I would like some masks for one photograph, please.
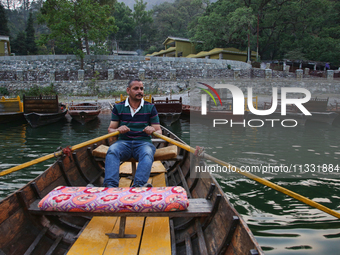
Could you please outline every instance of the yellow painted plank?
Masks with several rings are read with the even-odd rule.
[[[135,234],[138,236],[135,238],[129,238],[113,239],[109,239],[108,243],[105,250],[103,254],[105,255],[120,254],[129,255],[127,254],[136,255],[137,253],[139,248],[140,240],[142,233],[143,226],[144,222],[144,217],[127,217],[126,222],[125,234]],[[119,224],[117,224],[113,231],[114,233],[118,233],[119,231]]]
[[[143,234],[141,246],[140,250],[139,255],[160,254],[164,255],[167,254],[171,255],[171,243],[170,236],[169,217],[147,217],[146,220],[144,229]]]
[[[144,229],[143,234],[141,246],[139,255],[156,254],[171,254],[171,241],[170,234],[169,217],[147,217],[146,220]],[[152,183],[154,187],[162,187],[166,186],[165,178],[165,174],[161,173],[151,178],[153,179]]]
[[[154,187],[162,187],[166,186],[165,178],[165,174],[163,173],[156,175],[153,177],[152,176],[153,181],[153,183],[152,181]]]
[[[119,186],[122,187],[130,187],[132,182],[132,180],[128,178],[124,177],[121,177],[119,182]]]
[[[166,172],[166,170],[161,162],[162,161],[155,161],[152,166],[151,170],[151,174]],[[127,174],[132,174],[131,162],[124,162],[120,167],[120,173]],[[136,163],[136,166],[138,166],[138,163]]]
[[[103,254],[107,243],[109,239],[104,233],[111,233],[117,221],[117,217],[93,217],[89,223],[80,236],[71,248],[67,254],[70,255],[84,255]]]
[[[171,145],[173,146],[168,146],[163,148],[157,149],[154,155],[154,159],[155,161],[166,160],[171,159],[176,157],[178,153],[178,149],[176,145]],[[95,157],[105,158],[108,150],[109,148],[110,147],[105,145],[101,145],[94,149],[92,153]]]

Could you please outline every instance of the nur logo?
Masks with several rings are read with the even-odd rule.
[[[201,113],[202,115],[206,115],[207,113],[207,98],[206,94],[202,94],[201,97]],[[222,107],[223,105],[221,99],[219,95],[215,89],[209,85],[204,83],[198,82],[198,83],[203,85],[212,90],[217,97],[221,105]],[[200,87],[196,87],[207,93],[213,100],[215,104],[216,107],[217,105],[216,101],[213,95],[206,89]]]
[[[287,112],[287,105],[294,105],[305,115],[311,116],[311,113],[302,105],[311,99],[311,93],[307,89],[294,87],[281,87],[281,110],[280,112],[282,116],[285,116]],[[226,84],[216,84],[215,87],[217,89],[227,89],[231,92],[233,100],[232,107],[233,111],[233,115],[244,115],[245,98],[243,93],[241,89],[234,85]],[[247,103],[249,111],[252,113],[259,116],[264,116],[269,115],[275,112],[278,105],[278,91],[277,87],[272,87],[272,105],[270,109],[260,110],[256,109],[253,105],[252,99],[253,95],[252,88],[248,86],[247,90],[248,94],[248,99]],[[201,94],[201,115],[207,115],[207,99],[206,94]],[[287,94],[291,94],[294,93],[305,94],[305,97],[301,98],[287,98]],[[206,84],[198,82],[213,91],[218,98],[222,107],[222,102],[220,97],[214,88]],[[217,106],[215,99],[212,94],[206,89],[199,88],[209,94]]]

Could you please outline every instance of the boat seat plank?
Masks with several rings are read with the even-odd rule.
[[[177,146],[173,145],[169,146],[157,149],[154,155],[154,163],[152,167],[151,172],[151,174],[166,172],[166,169],[165,169],[160,161],[163,160],[177,159],[178,151]],[[120,168],[120,173],[123,174],[131,175],[134,177],[137,167],[137,161],[133,158],[131,158],[123,163]],[[104,145],[100,145],[92,151],[92,155],[97,158],[105,158],[108,150],[109,146]],[[130,162],[132,163],[127,163]]]
[[[46,215],[69,216],[115,216],[138,217],[205,217],[209,216],[212,210],[212,204],[209,200],[202,198],[195,199],[189,199],[189,206],[187,210],[179,211],[152,212],[73,212],[51,211],[43,211],[38,208],[38,203],[41,201],[38,199],[32,203],[28,209],[30,213],[38,215]]]
[[[167,160],[171,159],[176,158],[178,153],[177,146],[173,145],[171,146],[169,146],[157,149],[154,155],[154,161]],[[100,158],[105,158],[108,150],[109,146],[103,145],[101,145],[92,151],[93,156]],[[132,158],[131,159],[126,162],[136,162],[136,160]]]
[[[143,235],[140,250],[139,255],[158,254],[171,254],[171,239],[170,232],[169,217],[147,217],[145,223]],[[154,176],[152,183],[154,187],[162,187],[166,186],[165,179],[165,174],[164,173]]]
[[[154,161],[152,166],[150,174],[153,175],[153,174],[164,173],[166,172],[166,170],[161,162],[162,161]],[[120,174],[131,175],[133,174],[133,167],[131,163],[129,162],[125,162],[120,165]],[[137,162],[136,165],[136,169],[138,165],[138,163]]]

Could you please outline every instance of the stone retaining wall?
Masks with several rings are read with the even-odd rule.
[[[158,57],[139,57],[117,56],[110,55],[104,56],[96,56],[90,55],[85,57],[84,62],[85,79],[89,80],[93,78],[103,80],[108,78],[108,72],[113,72],[112,79],[127,79],[135,76],[141,72],[145,71],[145,78],[160,79],[170,79],[170,72],[176,71],[176,77],[185,79],[189,77],[202,76],[210,70],[243,69],[250,69],[251,65],[240,61],[208,59],[186,58]],[[0,81],[12,81],[16,80],[33,81],[54,81],[75,80],[76,74],[80,68],[80,61],[73,55],[38,55],[36,56],[10,56],[0,57]]]
[[[139,77],[145,83],[145,91],[149,92],[166,94],[171,92],[176,93],[186,90],[193,86],[193,82],[204,81],[211,85],[218,83],[229,83],[234,84],[241,88],[253,87],[254,93],[271,93],[271,87],[305,87],[313,93],[340,93],[340,79],[334,79],[334,71],[328,69],[326,78],[309,76],[308,71],[299,69],[294,72],[265,69],[252,68],[249,64],[243,62],[226,60],[201,59],[158,57],[149,57],[99,56],[85,56],[85,70],[78,69],[80,64],[76,57],[71,55],[49,55],[47,56],[16,56],[0,57],[0,87],[6,87],[13,95],[22,90],[27,90],[36,85],[46,87],[52,84],[58,93],[62,95],[108,95],[116,91],[125,91],[128,79]]]
[[[146,79],[143,81],[146,93],[168,94],[173,93],[179,93],[193,88],[199,84],[196,82],[204,82],[210,85],[219,84],[232,84],[241,88],[246,95],[247,91],[247,88],[252,86],[254,94],[267,95],[271,95],[272,91],[272,87],[300,87],[308,89],[312,94],[313,96],[321,94],[340,94],[340,80],[314,79],[305,79],[301,80],[285,78],[279,79],[266,79],[262,78],[254,79],[240,79],[226,78],[222,79],[210,78],[194,78],[196,79],[180,80],[175,81],[167,80],[162,80]],[[71,81],[57,82],[53,83],[55,90],[61,95],[97,95],[99,94],[108,96],[117,91],[125,91],[128,80],[113,80],[111,81],[103,80],[101,81]],[[9,82],[0,82],[0,87],[6,87],[10,92],[13,95],[20,91],[29,89],[38,83],[26,82],[24,81],[20,82],[16,81],[12,82],[8,81]],[[39,86],[45,87],[50,86],[50,82],[39,82]]]

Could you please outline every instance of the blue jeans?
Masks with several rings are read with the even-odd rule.
[[[119,140],[110,146],[106,156],[105,165],[105,173],[104,186],[109,187],[118,187],[119,183],[119,172],[120,162],[128,160],[132,157],[138,161],[138,165],[137,167],[133,185],[135,187],[140,187],[147,183],[151,170],[154,158],[154,154],[156,149],[154,145],[150,142],[137,140]]]

